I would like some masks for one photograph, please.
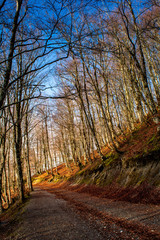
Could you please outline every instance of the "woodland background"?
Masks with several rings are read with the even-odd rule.
[[[0,4],[0,71],[1,75],[0,88],[0,213],[4,205],[10,206],[15,196],[23,202],[25,193],[32,190],[31,175],[42,172],[57,166],[64,162],[69,169],[72,163],[79,166],[94,161],[94,152],[97,151],[102,161],[106,158],[101,150],[102,146],[106,146],[120,154],[119,145],[123,137],[134,130],[137,125],[142,123],[147,115],[153,115],[158,123],[157,113],[160,97],[159,87],[160,83],[160,34],[160,0],[135,1],[129,0],[102,1],[86,0],[82,1],[74,0],[49,0],[39,3],[35,0],[17,0],[13,1],[3,0]]]

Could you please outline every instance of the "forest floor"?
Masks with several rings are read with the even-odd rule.
[[[137,239],[135,240],[144,239],[152,239],[156,240],[160,239],[160,205],[152,204],[131,203],[122,201],[117,201],[105,198],[94,196],[88,193],[82,193],[72,190],[65,189],[57,184],[49,184],[36,184],[33,191],[29,199],[16,213],[16,214],[9,219],[1,218],[0,231],[0,239],[9,240],[31,240],[43,240],[47,239],[60,240],[64,239],[67,240],[82,240],[89,239],[87,240],[116,239]]]

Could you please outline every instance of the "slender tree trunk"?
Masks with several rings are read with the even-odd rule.
[[[9,132],[8,145],[8,150],[7,165],[8,172],[7,176],[8,190],[8,194],[9,204],[13,203],[12,202],[11,193],[11,182],[10,184],[11,180],[11,176],[10,172],[11,174],[10,163],[10,153],[11,143],[10,134]]]
[[[4,165],[2,178],[3,182],[2,180],[3,184],[3,189],[5,202],[7,205],[7,209],[9,206],[9,200],[8,196],[7,181],[7,176],[6,165],[5,167]]]
[[[23,201],[24,199],[24,184],[23,179],[22,162],[22,158],[21,154],[22,148],[22,138],[21,129],[21,125],[19,121],[17,121],[17,127],[14,128],[17,128],[13,131],[17,133],[14,133],[15,137],[15,149],[17,165],[18,177],[18,181],[19,195],[20,201]]]
[[[26,143],[26,158],[27,174],[27,178],[29,189],[29,190],[33,191],[32,181],[31,176],[31,172],[29,158],[29,150],[30,152],[29,146],[29,142],[28,127],[28,115],[26,114],[28,114],[26,111],[25,118],[25,127]],[[27,112],[28,110],[28,105],[27,107]]]
[[[2,181],[3,173],[5,167],[6,155],[6,134],[7,122],[4,117],[4,127],[3,132],[1,129],[2,139],[1,137],[0,150],[0,212],[1,214],[3,210],[2,203],[2,197],[3,185]],[[1,119],[0,121],[2,121]]]
[[[1,146],[1,150],[0,148],[1,152],[0,157],[1,157],[0,168],[0,212],[1,214],[3,210],[2,203],[2,176],[5,164],[5,157],[6,159],[5,150],[5,140],[3,140]]]
[[[50,160],[51,173],[53,177],[53,167],[52,158],[51,154],[49,141],[48,130],[47,117],[45,119],[45,126],[46,136],[46,140],[47,144],[46,142],[47,146],[48,152]]]
[[[152,95],[149,89],[147,75],[146,63],[144,54],[143,50],[142,43],[139,30],[137,23],[137,21],[133,10],[132,5],[130,0],[127,0],[133,19],[135,31],[136,31],[137,43],[139,47],[140,55],[142,66],[140,64],[135,54],[133,56],[137,66],[141,74],[143,86],[144,87],[144,91],[146,98],[150,103],[152,111],[153,114],[157,113],[157,112],[154,100]]]
[[[20,13],[21,8],[23,0],[16,0],[16,10],[13,22],[13,25],[12,30],[10,43],[9,50],[8,59],[5,73],[3,86],[2,87],[0,90],[0,110],[3,105],[6,95],[9,82],[11,73],[13,57],[14,52],[15,48],[14,45],[15,47],[16,34],[18,26],[18,20]]]

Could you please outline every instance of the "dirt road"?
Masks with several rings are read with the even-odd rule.
[[[21,239],[22,240],[51,240],[49,239],[58,240],[95,240],[108,239],[106,240],[115,239],[152,239],[156,240],[160,239],[160,206],[142,205],[136,205],[124,203],[116,203],[109,200],[100,199],[88,195],[60,189],[51,189],[36,187],[34,192],[32,192],[30,200],[28,201],[15,218],[16,222],[9,227],[7,222],[2,223],[0,229],[1,230],[0,239],[13,240]]]

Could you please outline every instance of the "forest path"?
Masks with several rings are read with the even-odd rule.
[[[130,204],[130,210],[128,205],[124,205],[128,203],[118,203],[114,205],[114,203],[110,201],[108,203],[101,199],[84,194],[77,193],[60,189],[58,190],[36,187],[34,192],[32,192],[29,200],[17,215],[17,219],[13,226],[9,236],[0,239],[13,240],[43,240],[47,239],[60,240],[95,240],[108,239],[106,240],[115,239],[160,239],[160,235],[158,218],[160,207],[155,205],[153,210],[151,206],[144,206],[142,210],[139,209],[139,219],[138,214],[131,210],[131,206],[135,208],[135,205]],[[147,219],[151,222],[152,228],[148,228],[147,226],[139,224],[140,218]],[[138,222],[129,222],[132,218]],[[128,211],[128,221],[126,214]],[[147,212],[147,208],[151,210]],[[155,223],[153,225],[153,218]],[[137,207],[143,207],[138,205]],[[110,215],[111,211],[113,215]]]
[[[19,213],[18,220],[13,229],[11,234],[7,237],[2,239],[21,240],[51,240],[49,239],[58,240],[63,240],[71,239],[75,240],[78,239],[82,240],[87,239],[103,239],[99,232],[91,226],[85,221],[80,218],[71,208],[69,208],[66,201],[62,199],[57,199],[54,194],[48,193],[47,191],[39,189],[40,188],[35,188],[34,192],[31,193],[31,197],[27,204],[24,205],[23,213]]]

